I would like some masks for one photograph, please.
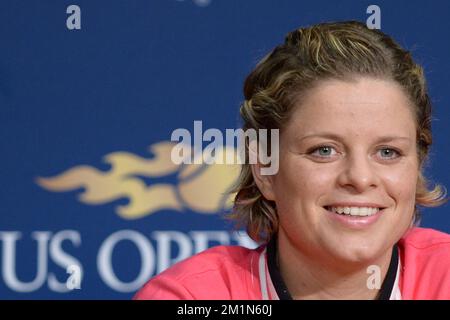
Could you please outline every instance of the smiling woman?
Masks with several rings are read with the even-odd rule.
[[[262,245],[254,250],[225,246],[213,248],[178,264],[154,278],[137,294],[135,298],[167,299],[450,299],[450,235],[437,231],[418,227],[420,216],[419,206],[437,206],[445,202],[445,188],[438,185],[430,189],[422,171],[432,142],[431,125],[431,108],[422,68],[413,61],[411,55],[388,36],[377,30],[370,30],[362,23],[352,21],[320,24],[296,30],[287,35],[284,43],[278,46],[260,62],[246,80],[244,87],[245,100],[241,108],[245,129],[280,129],[279,170],[275,175],[260,175],[262,164],[244,164],[236,189],[237,193],[232,218],[247,229],[250,236]]]

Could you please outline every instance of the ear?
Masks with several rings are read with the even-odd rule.
[[[275,201],[274,184],[274,175],[262,175],[261,170],[263,167],[258,158],[256,150],[256,144],[250,144],[249,149],[249,153],[253,153],[254,159],[258,159],[255,164],[250,164],[252,172],[253,177],[260,191],[267,200]]]

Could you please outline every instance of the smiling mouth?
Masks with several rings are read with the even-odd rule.
[[[385,209],[381,207],[377,208],[371,207],[336,207],[326,206],[323,208],[330,212],[341,215],[351,217],[367,217],[375,215]]]

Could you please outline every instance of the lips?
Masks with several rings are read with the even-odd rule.
[[[384,208],[380,207],[358,206],[325,206],[324,208],[328,211],[338,214],[343,215],[356,216],[354,217],[365,216],[371,216],[375,214],[376,214]]]
[[[343,207],[325,206],[324,208],[329,214],[326,215],[330,220],[339,225],[351,229],[355,229],[359,230],[367,228],[376,223],[380,218],[383,214],[386,208],[380,207]],[[344,212],[340,213],[338,212],[344,210]]]

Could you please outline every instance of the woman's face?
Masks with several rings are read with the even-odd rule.
[[[355,83],[336,80],[327,80],[308,92],[307,96],[296,107],[289,121],[280,136],[280,164],[278,173],[268,178],[268,186],[263,191],[265,197],[275,201],[279,216],[279,236],[304,253],[336,261],[370,262],[384,255],[409,227],[413,217],[418,169],[415,120],[406,96],[395,82],[360,77]]]

